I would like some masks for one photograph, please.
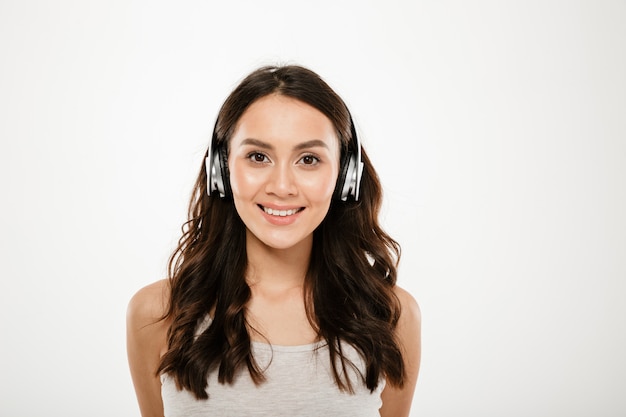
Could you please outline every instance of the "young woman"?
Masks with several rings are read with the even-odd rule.
[[[414,298],[396,285],[399,245],[380,228],[377,219],[381,203],[381,185],[366,153],[361,149],[349,111],[343,101],[316,73],[298,66],[263,67],[246,77],[225,101],[217,117],[213,137],[194,190],[183,235],[170,262],[170,278],[145,287],[132,298],[128,309],[127,338],[130,368],[142,416],[408,416],[420,364],[420,313]]]

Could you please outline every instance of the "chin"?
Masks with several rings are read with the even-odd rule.
[[[287,250],[291,249],[296,248],[307,243],[308,242],[307,238],[302,240],[295,241],[291,240],[271,240],[261,241],[264,245],[277,250]]]
[[[312,233],[302,236],[294,236],[291,232],[290,236],[272,236],[257,234],[249,230],[250,234],[249,237],[251,237],[266,247],[277,250],[287,250],[296,248],[304,245],[308,247],[312,244]]]

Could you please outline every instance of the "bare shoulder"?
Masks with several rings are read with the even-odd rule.
[[[163,415],[162,401],[160,391],[160,381],[157,372],[162,354],[166,351],[168,323],[163,317],[168,306],[169,288],[169,281],[161,280],[140,289],[130,300],[127,311],[127,351],[130,370],[142,416]]]
[[[401,308],[401,321],[403,321],[407,324],[419,325],[421,322],[421,311],[417,302],[413,296],[409,292],[398,286],[395,286],[394,289],[395,294],[400,302]]]
[[[399,339],[406,349],[414,352],[408,352],[409,356],[413,353],[419,358],[421,342],[421,311],[416,299],[407,291],[397,286],[395,286],[394,291],[401,305],[401,314],[397,325],[396,332]]]
[[[164,279],[145,286],[135,293],[128,304],[127,317],[128,323],[137,325],[140,327],[157,322],[162,318],[166,311],[168,305],[169,291],[169,282]]]
[[[412,295],[401,287],[395,286],[394,291],[401,305],[401,313],[396,329],[396,334],[402,350],[405,367],[405,378],[403,386],[399,387],[388,385],[385,388],[381,396],[383,403],[380,412],[381,417],[409,417],[410,410],[419,372],[421,355],[421,312],[418,304]]]
[[[165,347],[168,325],[169,321],[164,319],[169,301],[169,281],[165,280],[161,280],[142,288],[133,295],[128,305],[126,321],[127,331],[127,345],[130,354],[133,352],[143,352],[155,350],[158,356],[163,353]]]

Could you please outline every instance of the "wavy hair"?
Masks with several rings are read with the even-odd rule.
[[[343,391],[353,392],[353,386],[345,369],[356,366],[343,354],[342,343],[352,345],[363,358],[365,369],[361,381],[373,392],[383,376],[392,385],[402,387],[405,377],[403,354],[394,332],[400,315],[400,304],[394,292],[400,247],[379,225],[378,216],[382,201],[381,184],[367,154],[362,151],[364,165],[359,201],[332,201],[327,215],[314,232],[312,252],[304,286],[304,302],[309,322],[317,332],[320,341],[326,341],[336,385]],[[207,378],[209,373],[217,371],[219,383],[233,383],[237,371],[245,367],[256,384],[264,382],[263,372],[253,357],[245,312],[252,293],[245,279],[247,264],[245,226],[236,211],[232,198],[220,198],[207,196],[207,176],[203,165],[196,181],[181,239],[169,262],[170,299],[164,318],[170,322],[167,351],[162,358],[157,373],[167,373],[173,376],[179,389],[187,389],[199,399],[207,399]],[[352,121],[345,103],[317,74],[302,66],[261,67],[245,78],[226,99],[217,117],[213,141],[226,148],[241,116],[254,101],[270,94],[283,95],[309,104],[327,116],[335,127],[344,154],[356,143],[351,133]],[[198,325],[211,312],[212,324],[200,334],[196,334]]]

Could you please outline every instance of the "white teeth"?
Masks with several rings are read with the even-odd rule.
[[[280,210],[270,209],[272,208],[263,207],[263,209],[266,213],[270,215],[283,217],[292,215],[298,212],[300,210],[298,209]]]

